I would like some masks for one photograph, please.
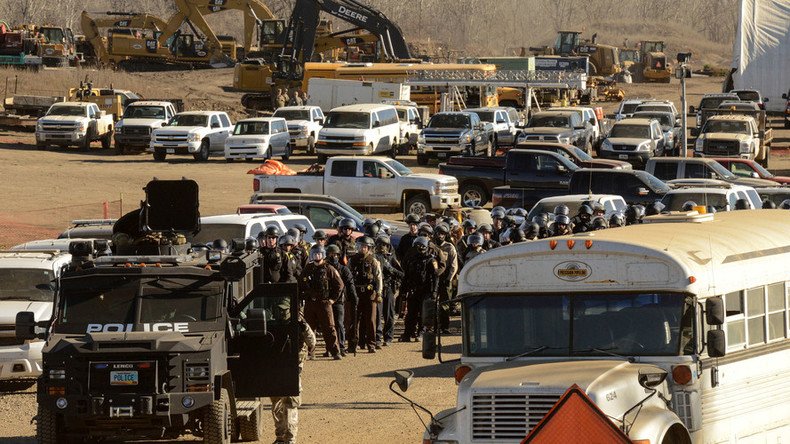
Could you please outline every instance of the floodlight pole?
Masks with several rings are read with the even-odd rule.
[[[687,157],[687,145],[688,141],[687,136],[687,114],[688,112],[686,98],[686,72],[687,68],[686,64],[681,64],[680,69],[682,72],[682,77],[680,78],[681,88],[681,107],[682,111],[681,116],[682,138],[682,142],[681,146],[683,151],[682,157]]]

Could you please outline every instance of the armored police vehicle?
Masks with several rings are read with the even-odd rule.
[[[258,285],[255,278],[259,255],[256,244],[237,240],[229,251],[193,248],[188,241],[199,231],[198,186],[193,180],[154,180],[145,187],[146,197],[139,209],[124,216],[114,224],[113,255],[97,255],[88,244],[76,240],[69,247],[73,262],[60,277],[52,319],[37,322],[31,312],[21,312],[16,319],[16,335],[21,339],[46,338],[43,350],[43,373],[38,382],[37,436],[40,443],[58,443],[108,437],[173,438],[190,432],[210,443],[228,443],[232,440],[253,441],[261,438],[263,413],[258,396],[298,396],[298,309],[295,285]]]

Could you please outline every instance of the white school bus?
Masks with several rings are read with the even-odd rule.
[[[755,210],[682,217],[681,223],[652,223],[517,244],[488,251],[465,266],[459,278],[459,297],[462,301],[463,339],[461,363],[456,370],[458,388],[456,408],[437,414],[438,422],[425,436],[425,443],[519,443],[572,384],[578,384],[615,425],[638,443],[790,443],[790,212],[782,210]]]

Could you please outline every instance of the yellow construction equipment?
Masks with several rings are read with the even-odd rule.
[[[604,76],[611,76],[617,74],[621,71],[619,53],[619,49],[614,46],[597,43],[597,34],[593,34],[592,38],[581,40],[581,31],[559,31],[553,47],[533,47],[529,49],[536,55],[558,55],[562,56],[581,55],[589,56],[591,75]]]
[[[669,83],[672,76],[672,71],[667,61],[666,55],[664,51],[665,45],[663,41],[641,41],[639,47],[640,55],[642,63],[642,77],[645,82],[654,82]]]
[[[121,119],[124,110],[127,104],[133,101],[141,99],[141,96],[131,91],[127,90],[116,89],[111,85],[107,88],[95,88],[92,83],[86,79],[85,81],[81,81],[78,87],[70,88],[68,92],[68,101],[75,101],[95,103],[98,107],[108,115],[112,115],[115,122]]]

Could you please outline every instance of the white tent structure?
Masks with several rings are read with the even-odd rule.
[[[739,23],[733,50],[733,80],[735,89],[757,89],[770,100],[765,104],[768,111],[784,111],[786,102],[780,97],[790,90],[790,0],[741,0],[740,6]]]

